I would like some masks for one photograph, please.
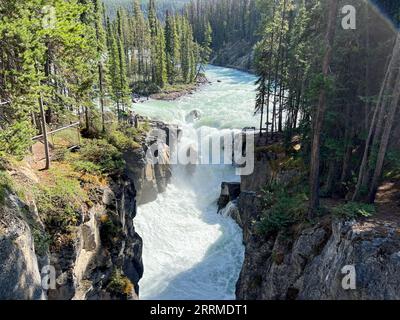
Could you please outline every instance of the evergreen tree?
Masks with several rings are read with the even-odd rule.
[[[166,48],[167,70],[167,74],[169,83],[172,84],[175,82],[177,76],[176,67],[179,60],[179,52],[180,50],[179,45],[179,41],[176,24],[174,16],[167,12],[166,14],[165,37]]]

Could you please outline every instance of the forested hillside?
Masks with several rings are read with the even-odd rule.
[[[167,10],[174,12],[177,12],[183,8],[190,0],[157,0],[157,13],[160,17],[164,17]],[[105,0],[103,1],[106,6],[107,13],[111,15],[111,16],[115,16],[116,12],[117,12],[118,8],[123,8],[129,11],[133,11],[133,2],[130,0]],[[148,7],[148,0],[140,0],[139,2],[143,10],[147,15]]]
[[[263,1],[250,0],[224,0],[220,1],[198,0],[200,1],[192,0],[186,7],[189,19],[193,25],[194,35],[197,42],[202,43],[207,30],[211,30],[212,44],[212,63],[224,66],[230,66],[246,70],[253,70],[253,47],[259,38],[261,15],[258,6],[262,6]]]
[[[364,1],[350,1],[358,13],[357,29],[350,31],[344,30],[335,18],[338,10],[345,2],[332,0],[325,2],[313,1],[301,2],[283,0],[270,3],[265,0],[260,8],[263,15],[262,40],[257,43],[255,65],[259,78],[256,111],[260,113],[260,122],[268,132],[285,132],[291,136],[296,133],[302,134],[306,153],[311,152],[311,170],[312,208],[318,207],[319,173],[322,175],[322,189],[324,195],[340,194],[345,196],[347,192],[353,191],[353,181],[358,181],[352,200],[359,200],[367,196],[369,202],[374,201],[379,181],[384,171],[383,160],[387,154],[387,165],[399,166],[396,161],[398,150],[394,140],[390,144],[389,136],[394,133],[397,113],[399,84],[392,73],[397,71],[399,39],[393,28],[388,28],[385,20],[381,18],[371,5]],[[381,126],[382,118],[386,119],[385,131]],[[399,12],[399,5],[394,12]]]
[[[0,83],[2,88],[0,93],[1,109],[1,151],[21,156],[25,153],[30,143],[30,138],[42,130],[40,108],[46,109],[46,122],[54,126],[63,124],[78,116],[84,117],[86,131],[105,130],[105,110],[114,110],[116,117],[120,119],[125,116],[132,99],[132,92],[147,94],[159,92],[162,88],[179,84],[188,84],[193,82],[198,72],[198,66],[206,61],[204,54],[208,49],[203,48],[194,41],[191,26],[185,16],[167,12],[165,23],[157,18],[155,2],[151,0],[148,5],[148,19],[142,12],[139,2],[135,0],[132,13],[120,7],[114,19],[106,16],[104,7],[100,1],[54,1],[53,7],[43,7],[41,1],[5,1],[0,4],[1,18],[0,33],[2,34]],[[93,103],[93,98],[99,99],[100,110]]]

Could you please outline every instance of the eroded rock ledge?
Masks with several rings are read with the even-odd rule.
[[[147,159],[146,151],[160,134],[168,135],[169,128],[161,122],[150,122],[150,130],[141,148],[124,153],[126,167],[123,175],[113,180],[109,184],[91,191],[93,204],[88,212],[83,215],[75,233],[74,241],[66,245],[60,245],[57,250],[51,250],[39,255],[35,253],[34,232],[41,232],[31,228],[32,222],[39,228],[44,226],[39,217],[35,203],[24,204],[15,194],[7,192],[0,203],[0,259],[2,267],[0,269],[0,299],[138,299],[139,291],[138,283],[143,274],[142,253],[142,239],[135,231],[133,220],[136,216],[138,204],[154,200],[159,192],[164,191],[170,179],[169,151],[168,140],[162,147],[163,152],[158,163],[153,163]],[[41,269],[46,265],[54,266],[56,273],[56,289],[43,290]],[[123,294],[110,290],[110,279],[115,276],[115,270],[120,270],[127,279]],[[18,174],[23,174],[25,178],[35,183],[35,173],[27,168]]]
[[[244,263],[236,289],[237,299],[274,299],[324,299],[328,300],[347,299],[400,299],[400,279],[398,275],[400,271],[400,230],[398,225],[371,220],[361,221],[344,221],[327,219],[312,227],[302,229],[292,238],[288,239],[283,233],[274,238],[262,239],[247,231],[245,237],[246,250]],[[346,276],[342,272],[342,268],[347,265],[354,265],[356,273],[356,290],[345,290],[342,286],[342,279]],[[241,212],[251,215],[247,210],[242,201]]]

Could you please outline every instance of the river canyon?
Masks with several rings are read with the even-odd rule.
[[[137,216],[134,221],[137,232],[143,237],[143,252],[144,274],[140,284],[140,299],[235,299],[235,285],[240,272],[244,257],[244,247],[242,243],[242,232],[239,226],[230,218],[217,213],[217,201],[220,191],[221,181],[240,181],[240,177],[236,175],[233,166],[221,164],[213,165],[197,165],[193,172],[189,173],[184,165],[174,165],[172,169],[172,180],[166,191],[158,196],[156,201],[139,206]],[[211,84],[203,86],[195,93],[174,101],[159,101],[153,100],[133,106],[136,112],[151,118],[178,125],[182,130],[181,144],[189,145],[197,139],[199,130],[203,132],[202,139],[206,140],[216,136],[222,136],[249,126],[256,126],[256,119],[253,115],[253,107],[255,96],[255,77],[249,74],[231,69],[209,66],[207,70],[207,77]],[[200,115],[196,122],[188,116],[195,109]]]

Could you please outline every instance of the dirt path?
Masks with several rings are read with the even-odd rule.
[[[387,220],[391,222],[396,222],[400,224],[400,181],[386,181],[379,187],[376,198],[377,213],[376,216],[377,219]]]

